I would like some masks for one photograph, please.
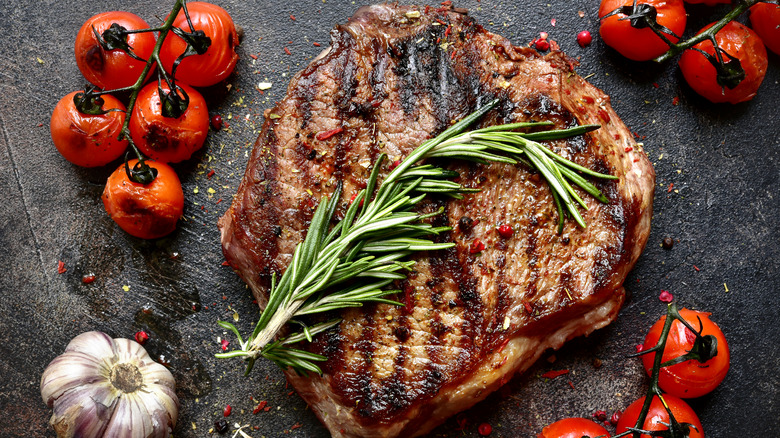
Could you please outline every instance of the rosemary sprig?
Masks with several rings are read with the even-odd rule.
[[[341,221],[329,231],[329,227],[341,196],[341,184],[329,199],[323,199],[315,211],[305,239],[296,248],[289,266],[280,279],[272,277],[269,300],[249,338],[245,341],[232,323],[220,321],[220,325],[236,334],[240,348],[216,357],[245,357],[248,361],[247,374],[258,357],[270,359],[284,369],[291,368],[301,373],[322,371],[314,362],[327,360],[323,356],[292,348],[292,344],[306,340],[340,322],[336,320],[309,326],[295,318],[347,307],[359,307],[368,302],[402,305],[386,297],[399,291],[385,288],[404,278],[415,263],[407,258],[418,251],[432,251],[453,247],[454,243],[435,243],[429,238],[448,231],[450,227],[435,227],[423,222],[426,218],[440,214],[442,210],[429,214],[417,213],[412,209],[432,192],[460,199],[466,193],[475,191],[450,180],[458,174],[430,164],[418,164],[429,158],[463,159],[482,163],[497,162],[515,164],[520,161],[539,171],[550,185],[559,213],[559,231],[568,212],[582,228],[586,226],[577,206],[587,209],[586,204],[572,187],[573,183],[603,202],[608,202],[598,189],[580,174],[611,180],[617,177],[591,171],[559,156],[537,142],[574,136],[598,129],[598,125],[588,125],[570,129],[523,133],[514,130],[550,126],[547,122],[517,123],[484,128],[462,133],[471,125],[498,104],[497,98],[418,147],[378,184],[384,154],[374,164],[366,188],[356,195]],[[274,340],[282,327],[291,322],[303,326],[302,331],[278,340]]]

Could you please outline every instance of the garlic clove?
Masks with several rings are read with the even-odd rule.
[[[67,346],[65,351],[76,351],[88,354],[96,357],[109,358],[114,355],[113,347],[114,343],[111,337],[102,332],[96,331],[91,331],[80,334],[71,340]]]
[[[88,354],[77,351],[68,351],[64,354],[54,359],[44,372],[41,381],[41,395],[50,408],[53,402],[65,392],[75,387],[91,384],[106,379],[109,368],[109,364],[104,360]]]
[[[117,401],[116,397],[108,397],[103,400],[111,400],[110,404],[104,404],[92,398],[93,388],[84,385],[65,392],[54,405],[54,411],[51,419],[51,423],[59,437],[102,437],[114,407]]]
[[[105,432],[106,436],[114,438],[145,438],[153,436],[154,429],[152,423],[146,410],[140,403],[139,398],[134,394],[129,394],[120,399],[108,424]]]
[[[153,425],[157,431],[165,431],[167,425],[170,425],[170,433],[175,425],[178,414],[179,404],[174,392],[169,388],[164,386],[154,385],[156,386],[137,392],[136,394],[146,408]],[[168,435],[161,434],[160,437],[164,438]]]

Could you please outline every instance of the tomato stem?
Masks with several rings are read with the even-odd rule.
[[[662,63],[667,61],[682,52],[705,40],[709,39],[714,41],[714,35],[731,21],[735,19],[744,13],[752,6],[762,0],[741,0],[735,8],[728,13],[711,27],[705,31],[680,43],[674,44],[667,43],[670,47],[668,51],[654,60],[655,62]]]

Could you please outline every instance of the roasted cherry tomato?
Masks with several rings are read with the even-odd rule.
[[[728,54],[721,54],[725,64],[725,70],[718,71],[710,59],[695,49],[699,49],[715,57],[715,51],[711,41],[705,40],[682,54],[679,64],[686,81],[696,92],[714,103],[728,102],[733,104],[750,100],[754,97],[764,78],[768,65],[767,52],[760,38],[754,31],[735,21],[731,21],[716,34],[715,38],[720,48]],[[712,26],[710,23],[702,31]],[[744,76],[740,75],[744,70]]]
[[[753,30],[760,36],[767,48],[780,56],[780,5],[767,3],[758,3],[750,8],[750,20]]]
[[[538,436],[538,438],[581,438],[586,437],[590,438],[603,437],[610,437],[608,431],[598,424],[590,420],[583,418],[566,418],[546,426]]]
[[[232,72],[239,58],[236,49],[239,43],[237,31],[233,21],[228,12],[219,6],[203,2],[187,3],[187,8],[194,29],[203,31],[211,42],[206,52],[202,54],[189,56],[183,59],[176,69],[176,79],[187,84],[200,87],[213,85],[227,78]],[[170,32],[163,43],[160,54],[161,61],[166,71],[171,72],[174,61],[186,50],[186,44],[182,38]],[[174,26],[182,29],[188,33],[191,29],[182,10],[174,20]]]
[[[733,1],[731,0],[685,0],[686,3],[693,4],[704,4],[708,6],[714,6],[718,4],[729,4]]]
[[[671,42],[676,43],[684,31],[687,18],[682,0],[639,0],[634,8],[634,0],[602,0],[599,9],[599,15],[601,19],[600,34],[605,43],[627,58],[637,61],[645,61],[653,59],[665,53],[669,47],[662,38],[655,34],[647,23],[655,17],[657,24],[667,29],[664,34]],[[629,19],[628,16],[641,13],[642,17]]]
[[[55,107],[51,117],[50,128],[52,139],[54,144],[64,158],[74,164],[85,167],[93,167],[105,165],[120,157],[129,143],[125,140],[117,140],[126,117],[125,107],[119,100],[109,95],[104,95],[99,98],[103,101],[100,109],[107,112],[103,114],[88,114],[82,113],[77,109],[74,99],[80,91],[71,93],[62,98]]]
[[[133,85],[139,78],[146,64],[145,60],[152,54],[156,40],[153,32],[134,33],[125,35],[121,34],[121,29],[116,27],[108,33],[107,39],[103,39],[103,33],[115,23],[126,30],[136,30],[150,28],[144,20],[132,13],[120,11],[113,11],[95,15],[84,23],[78,32],[75,44],[75,54],[78,67],[86,79],[91,83],[103,89],[115,89]],[[133,53],[142,60],[134,59],[122,48],[105,49],[96,36],[95,30],[110,47],[118,47],[125,43],[131,48]]]
[[[687,428],[689,435],[681,434],[677,436],[686,436],[689,438],[704,438],[704,433],[700,421],[695,413],[690,406],[680,399],[671,395],[664,395],[664,399],[678,424],[682,427],[683,431]],[[654,397],[650,405],[650,408],[643,425],[641,426],[643,430],[650,431],[660,431],[669,430],[670,418],[668,413],[658,397]],[[628,427],[635,427],[645,398],[643,397],[630,405],[623,413],[617,424],[616,434],[628,431]],[[640,438],[652,438],[647,434],[642,434]]]
[[[717,354],[710,359],[702,363],[697,360],[690,360],[677,364],[661,368],[658,383],[662,390],[681,398],[692,398],[701,396],[710,392],[718,386],[725,377],[729,368],[729,362],[730,358],[728,345],[723,333],[717,325],[710,320],[709,313],[699,312],[686,309],[682,309],[679,313],[690,325],[697,329],[701,329],[701,336],[712,335],[709,341],[715,342]],[[664,362],[683,356],[694,349],[694,344],[697,338],[695,334],[676,319],[671,326],[662,358]],[[644,349],[646,350],[656,345],[662,332],[666,317],[664,316],[652,326],[644,342]],[[642,356],[643,365],[649,376],[652,370],[655,354],[650,353]],[[704,347],[700,354],[705,355],[711,354]],[[700,342],[697,347],[707,345]]]
[[[178,117],[165,117],[157,83],[150,83],[139,92],[130,122],[130,128],[132,139],[142,152],[157,161],[168,162],[178,162],[188,159],[192,154],[203,146],[208,131],[209,121],[209,116],[205,101],[201,94],[189,86],[180,85],[188,97],[189,102],[185,111]],[[163,91],[168,93],[170,89],[166,84],[162,84]],[[180,90],[177,94],[181,96]]]
[[[151,183],[145,185],[130,180],[127,175],[125,164],[121,165],[108,179],[102,198],[106,210],[110,217],[125,231],[133,236],[145,239],[153,239],[165,236],[173,231],[176,227],[177,222],[183,213],[184,197],[180,181],[174,170],[166,164],[147,160],[146,164],[157,170],[157,175]],[[127,164],[131,170],[139,160],[130,160]]]

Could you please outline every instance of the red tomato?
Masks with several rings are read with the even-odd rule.
[[[679,424],[687,423],[693,426],[689,428],[690,434],[686,436],[689,438],[704,438],[703,429],[699,420],[692,408],[682,400],[671,395],[664,395],[664,399]],[[649,412],[641,429],[651,431],[660,431],[669,430],[670,417],[663,405],[658,397],[654,397],[650,405]],[[617,424],[616,435],[628,431],[628,427],[635,427],[645,399],[644,396],[630,405],[624,412]],[[652,438],[646,434],[642,434],[640,438]]]
[[[152,182],[145,185],[129,180],[126,173],[125,165],[123,164],[109,176],[102,198],[106,210],[110,217],[125,231],[133,236],[145,239],[153,239],[165,236],[173,231],[176,227],[177,222],[183,213],[184,197],[180,181],[174,170],[166,164],[147,160],[146,164],[157,170],[158,174]],[[130,160],[127,165],[132,169],[139,160]]]
[[[714,6],[718,4],[729,4],[733,1],[731,0],[685,0],[686,3],[693,4],[704,4],[708,6]]]
[[[720,48],[739,60],[740,65],[744,69],[745,77],[736,87],[730,88],[720,83],[716,69],[708,59],[701,53],[692,49],[686,50],[682,55],[679,62],[680,67],[687,82],[697,93],[715,103],[728,102],[733,104],[750,100],[754,97],[764,78],[768,65],[767,52],[758,35],[753,31],[740,23],[732,21],[717,33],[715,38]],[[706,40],[693,47],[714,56],[715,52],[712,41]],[[724,54],[722,59],[727,63],[731,60]],[[705,27],[702,31],[711,27],[714,23]]]
[[[92,17],[84,23],[78,32],[75,44],[75,54],[78,67],[86,79],[91,83],[103,89],[113,89],[131,86],[138,80],[146,63],[132,58],[122,49],[107,50],[102,47],[94,33],[93,29],[102,35],[114,22],[128,30],[136,30],[150,28],[144,20],[132,13],[120,11],[113,11],[99,14]],[[129,34],[124,39],[137,56],[145,60],[152,54],[156,41],[153,31]]]
[[[780,5],[765,3],[758,3],[750,8],[750,19],[753,30],[760,36],[767,48],[775,53],[780,55]]]
[[[102,110],[118,109],[121,111],[109,111],[104,114],[94,115],[81,113],[74,102],[74,97],[81,91],[68,94],[57,103],[51,117],[50,130],[53,143],[65,159],[78,166],[89,167],[102,166],[120,157],[129,143],[125,140],[120,141],[117,139],[126,116],[125,107],[120,101],[110,95],[102,95]]]
[[[133,141],[142,152],[156,161],[167,162],[178,162],[188,159],[192,154],[203,146],[208,131],[209,121],[209,116],[205,101],[201,94],[189,86],[180,85],[189,97],[189,104],[186,110],[179,118],[173,118],[165,117],[162,112],[162,106],[157,83],[150,83],[139,92],[130,122],[130,130]],[[169,87],[163,83],[162,87],[164,91],[169,91]]]
[[[645,61],[653,59],[668,51],[669,46],[642,21],[627,19],[632,13],[632,6],[635,0],[602,0],[599,10],[599,15],[601,19],[600,34],[605,43],[627,58],[637,61]],[[687,18],[682,0],[641,0],[636,3],[639,9],[656,10],[656,23],[665,27],[678,36],[684,32]],[[673,35],[665,34],[671,42],[675,43],[680,39]],[[618,9],[619,13],[603,18]]]
[[[685,362],[661,368],[658,383],[662,390],[678,397],[685,398],[699,397],[712,391],[722,382],[728,371],[730,358],[728,345],[723,333],[717,325],[710,320],[709,313],[698,312],[682,308],[679,313],[694,328],[699,329],[699,317],[702,325],[702,335],[713,335],[717,341],[717,355],[703,363],[696,360],[689,360]],[[697,336],[676,319],[672,324],[662,358],[664,362],[684,355],[692,350]],[[644,349],[646,350],[656,345],[660,337],[666,319],[665,315],[652,326],[644,342]],[[655,355],[652,353],[641,356],[646,371],[650,376]]]
[[[203,2],[187,3],[187,9],[195,30],[202,30],[211,41],[207,51],[201,55],[194,55],[184,58],[177,68],[176,73],[176,79],[187,84],[200,87],[213,85],[227,78],[232,72],[239,58],[235,48],[239,43],[237,31],[232,19],[226,10],[216,5]],[[163,65],[166,71],[171,72],[174,61],[185,51],[186,47],[184,40],[171,32],[166,38],[161,49],[160,56]],[[187,32],[191,31],[182,10],[177,16],[174,22],[174,26],[181,28]]]
[[[581,438],[586,437],[590,438],[603,437],[608,437],[610,436],[607,430],[593,421],[582,418],[566,418],[546,426],[537,438]]]

